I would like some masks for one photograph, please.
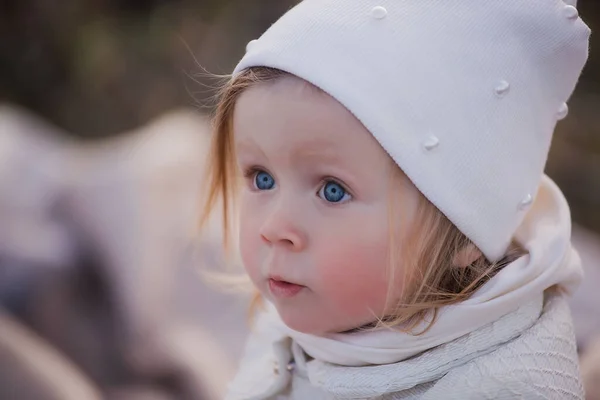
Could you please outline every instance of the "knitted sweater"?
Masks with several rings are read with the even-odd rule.
[[[486,326],[448,343],[432,349],[410,359],[393,364],[361,367],[345,367],[314,360],[308,361],[301,349],[288,338],[277,337],[277,333],[265,330],[260,325],[249,342],[238,375],[230,387],[227,400],[252,399],[312,399],[423,399],[584,399],[570,311],[565,297],[557,293],[546,293],[542,308],[541,300],[530,303]]]

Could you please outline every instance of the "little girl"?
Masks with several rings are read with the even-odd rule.
[[[555,124],[567,114],[567,104],[587,57],[589,29],[579,17],[574,1],[550,0],[305,0],[286,14],[258,39],[249,43],[246,54],[223,89],[216,115],[206,216],[219,198],[223,198],[225,227],[230,223],[232,207],[239,212],[239,244],[243,264],[259,293],[252,333],[237,376],[229,388],[228,399],[583,399],[571,318],[565,298],[582,278],[580,262],[570,243],[570,212],[562,193],[543,172]]]

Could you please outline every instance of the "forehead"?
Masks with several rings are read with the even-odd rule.
[[[246,90],[236,102],[233,121],[234,139],[237,148],[258,147],[266,151],[276,147],[278,151],[293,150],[308,155],[318,152],[341,156],[347,153],[351,156],[359,156],[363,151],[384,152],[366,128],[342,105],[332,97],[301,79],[290,76],[268,83],[259,84]]]

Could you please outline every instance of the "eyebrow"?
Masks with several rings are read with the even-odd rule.
[[[266,155],[262,149],[254,140],[250,140],[246,139],[239,142],[238,143],[238,144],[234,146],[236,150],[237,153],[239,149],[252,152],[256,151],[260,153],[262,157],[267,158]]]
[[[291,151],[291,157],[292,161],[311,159],[319,160],[323,160],[331,162],[340,160],[339,151],[335,151],[339,148],[331,142],[319,140],[314,140],[309,142],[305,143]],[[237,147],[242,150],[259,152],[263,157],[267,158],[266,155],[260,146],[253,140],[246,139],[238,143]]]
[[[338,150],[337,152],[338,147],[333,144],[319,141],[316,141],[302,146],[293,150],[292,157],[295,160],[303,159],[301,160],[312,159],[332,162],[341,160]]]

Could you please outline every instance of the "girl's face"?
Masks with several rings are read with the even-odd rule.
[[[394,163],[361,123],[336,100],[298,78],[286,77],[273,83],[256,85],[242,94],[236,105],[233,122],[235,150],[239,167],[246,177],[241,201],[240,242],[243,263],[253,282],[266,298],[273,302],[285,323],[297,331],[314,334],[346,331],[374,321],[385,314],[388,284],[388,260],[390,230],[394,230],[399,245],[410,227],[418,202],[418,190],[406,179],[392,179]],[[399,211],[397,218],[391,219],[389,213],[390,189],[400,194],[399,203],[392,206]],[[394,287],[400,288],[403,274],[396,268]],[[397,300],[400,293],[393,293],[391,298]]]

